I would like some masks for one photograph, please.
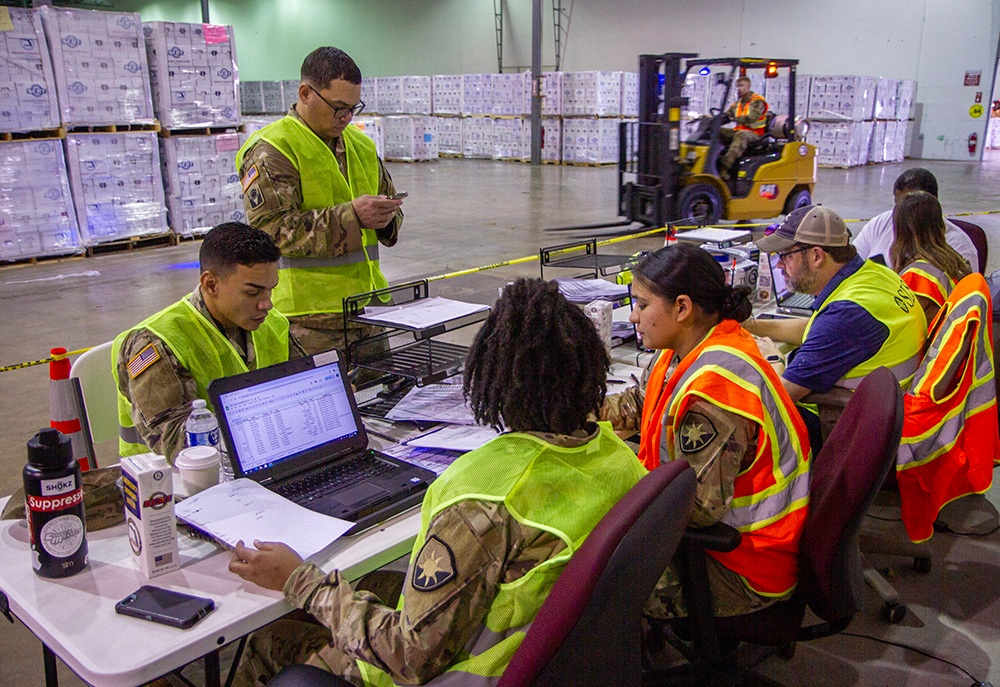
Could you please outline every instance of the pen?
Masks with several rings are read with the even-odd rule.
[[[625,380],[610,378],[606,380],[608,385],[621,384],[626,384]]]
[[[638,378],[633,374],[630,374],[631,379],[637,384],[640,384],[640,382]]]

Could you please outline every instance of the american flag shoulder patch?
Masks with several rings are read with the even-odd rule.
[[[160,355],[153,344],[151,343],[146,346],[127,363],[127,368],[130,378],[134,379],[154,363],[160,359]]]
[[[259,176],[259,172],[256,164],[253,164],[245,173],[241,181],[242,186],[244,193],[248,188]]]

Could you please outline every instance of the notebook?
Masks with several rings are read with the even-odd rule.
[[[777,253],[771,253],[768,258],[772,277],[773,289],[776,299],[776,308],[779,313],[803,317],[810,317],[813,313],[811,306],[814,296],[793,291],[786,282],[784,275],[778,265],[779,259]]]
[[[371,449],[352,389],[336,350],[213,381],[207,390],[218,416],[236,478],[246,477],[308,509],[356,523],[347,534],[355,534],[421,502],[434,473]]]

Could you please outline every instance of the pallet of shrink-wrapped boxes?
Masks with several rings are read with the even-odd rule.
[[[68,174],[83,244],[88,247],[113,242],[135,243],[137,239],[169,233],[166,220],[166,212],[158,143],[156,132],[72,133],[65,138]]]
[[[637,118],[639,114],[639,74],[636,72],[623,72],[621,82],[621,113],[623,117],[630,118]]]
[[[477,116],[464,118],[462,151],[465,158],[482,159],[488,159],[492,157],[493,151],[493,135],[494,121],[491,117]]]
[[[284,114],[286,111],[284,104],[283,86],[281,81],[260,81],[263,105],[263,113],[268,114]]]
[[[557,117],[562,115],[562,82],[563,72],[554,71],[556,72],[542,72],[541,79],[540,89],[542,97],[542,105],[541,110],[543,116]],[[531,83],[530,79],[526,86],[528,90],[526,97],[530,98]]]
[[[385,138],[385,159],[389,160],[410,162],[436,160],[438,156],[437,127],[437,118],[428,116],[417,116],[404,115],[400,116],[383,116],[383,130]]]
[[[517,117],[531,114],[530,86],[531,82],[531,72],[517,72],[515,73],[504,73],[491,75],[493,93],[491,111],[494,116]]]
[[[160,21],[144,22],[142,27],[150,73],[154,111],[162,127],[172,130],[207,127],[235,127],[241,123],[241,110],[238,89],[238,74],[232,26]]]
[[[463,74],[463,91],[462,114],[467,116],[492,114],[493,102],[493,74],[487,73],[483,74]]]
[[[599,165],[617,163],[619,158],[619,132],[620,120],[608,118],[573,118],[565,117],[563,121],[563,162],[567,164],[582,165]]]
[[[384,115],[404,113],[403,104],[403,77],[395,76],[389,77],[378,77],[375,79],[377,96],[379,107],[379,113]]]
[[[568,117],[593,116],[602,117],[621,117],[621,92],[622,72],[585,71],[587,72],[564,72],[562,78],[562,104],[563,116]]]
[[[365,104],[365,108],[364,112],[369,115],[374,115],[380,113],[377,91],[377,83],[375,78],[363,78],[361,85],[361,99]]]
[[[218,224],[230,221],[245,222],[245,211],[240,180],[234,166],[234,157],[245,137],[238,133],[218,133],[206,135],[179,135],[161,138],[160,143],[169,225],[175,234],[185,237],[202,235]]]
[[[134,13],[73,9],[44,6],[40,10],[53,65],[61,123],[70,130],[91,126],[132,125],[153,127],[156,123],[152,103],[146,50],[139,15]]]
[[[463,75],[433,75],[432,80],[432,112],[436,115],[461,115],[463,110]]]
[[[562,138],[563,120],[558,117],[543,117],[541,129],[541,160],[545,163],[561,163],[563,154],[562,147]]]
[[[260,81],[239,81],[238,85],[241,108],[241,113],[244,117],[249,114],[264,114],[263,96]]]
[[[385,159],[385,137],[382,122],[382,117],[365,115],[353,117],[352,123],[356,126],[375,143],[377,155],[381,158]]]
[[[0,142],[0,261],[19,261],[52,255],[64,255],[82,252],[81,238],[71,197],[62,142],[58,139],[39,139],[35,140],[16,140]]]
[[[428,76],[401,76],[402,112],[407,114],[422,115],[430,115],[432,111],[432,77]]]
[[[0,14],[6,14],[9,19],[9,30],[0,33],[0,132],[31,132],[59,128],[60,121],[54,76],[39,10],[0,7]]]
[[[438,116],[437,118],[439,155],[445,157],[461,157],[463,153],[464,118],[452,116]]]
[[[527,124],[524,117],[506,117],[495,119],[493,125],[493,160],[524,161],[530,158],[530,120]]]

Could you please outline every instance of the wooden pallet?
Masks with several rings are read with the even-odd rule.
[[[244,124],[233,126],[203,127],[172,129],[159,129],[159,135],[164,138],[168,138],[176,136],[206,136],[222,134],[236,134],[244,132]]]
[[[439,153],[439,157],[444,158],[464,158],[464,155],[461,153]]]
[[[161,127],[159,122],[155,121],[151,124],[119,124],[97,125],[81,125],[66,127],[65,131],[70,134],[77,133],[114,133],[137,132],[159,132]]]
[[[817,168],[828,169],[840,169],[847,170],[853,168],[846,165],[841,165],[823,164],[817,163]]]
[[[138,249],[162,246],[173,246],[178,244],[178,236],[171,231],[157,234],[133,237],[91,245],[86,248],[86,256],[91,257],[101,254],[130,251]]]
[[[421,163],[432,162],[437,158],[415,160],[415,159],[389,158],[385,158],[385,162],[408,163]]]
[[[607,167],[617,165],[617,162],[598,163],[592,162],[564,161],[562,164],[570,166],[587,167],[592,167],[596,168]]]
[[[85,256],[81,253],[63,253],[11,259],[0,259],[0,269],[6,269],[22,267],[49,262],[56,262],[64,260],[71,260],[81,259]]]
[[[40,140],[63,139],[66,134],[66,130],[61,127],[56,128],[45,129],[23,132],[4,132],[0,133],[0,141]]]

